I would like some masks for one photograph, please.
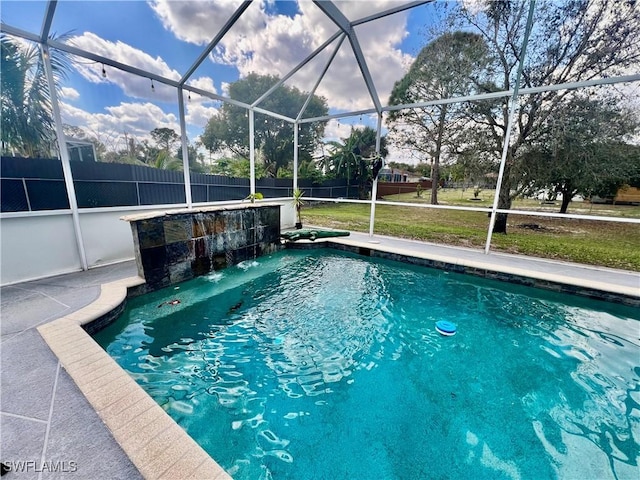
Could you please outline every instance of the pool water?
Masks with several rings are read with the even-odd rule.
[[[638,478],[640,454],[640,313],[630,308],[424,268],[326,250],[306,252],[286,251],[131,300],[123,316],[94,337],[112,357],[235,479],[543,479]],[[439,319],[457,324],[456,336],[441,336],[434,328]]]

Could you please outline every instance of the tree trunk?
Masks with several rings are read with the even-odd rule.
[[[563,196],[561,206],[559,213],[565,214],[567,212],[569,204],[571,201],[571,197],[568,195],[564,195],[563,193]]]
[[[503,213],[497,213],[496,215],[496,219],[494,224],[493,233],[501,233],[506,234],[507,232],[507,221],[508,215]]]
[[[498,209],[510,209],[512,200],[511,197],[511,190],[510,171],[511,165],[508,157],[503,176],[503,182],[502,182],[498,198]],[[507,220],[508,214],[504,213],[497,213],[493,229],[493,233],[500,233],[507,234]]]

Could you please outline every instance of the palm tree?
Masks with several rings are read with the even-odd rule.
[[[368,195],[368,187],[372,179],[371,169],[372,159],[376,157],[375,147],[376,141],[376,131],[368,126],[361,129],[352,129],[349,137],[340,142],[332,141],[328,142],[329,156],[324,158],[321,164],[326,174],[338,178],[345,178],[350,182],[354,180],[358,180],[359,199],[366,199]],[[388,153],[385,136],[381,138],[380,156],[384,158]]]
[[[0,35],[1,59],[1,85],[2,151],[26,157],[41,156],[49,156],[55,140],[55,130],[51,110],[51,99],[40,49],[36,44],[19,41],[5,35]],[[51,54],[51,65],[56,85],[65,77],[69,67],[69,62],[64,52],[54,50]],[[57,38],[64,39],[65,35]]]
[[[169,152],[165,150],[161,150],[157,155],[154,162],[151,165],[152,167],[165,170],[179,171],[183,170],[183,161],[172,156]]]
[[[322,172],[318,169],[318,165],[316,163],[312,158],[307,160],[302,160],[298,168],[298,174],[300,178],[305,179],[311,179],[314,183],[318,183],[322,182],[323,178]]]

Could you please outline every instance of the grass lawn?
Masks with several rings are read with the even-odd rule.
[[[438,200],[440,205],[450,205],[491,208],[493,202],[495,190],[482,190],[478,196],[479,200],[473,200],[473,189],[439,189],[438,194]],[[632,205],[592,204],[588,202],[577,201],[569,204],[568,213],[573,214],[628,217],[635,218],[640,218],[640,205]],[[512,208],[516,209],[558,213],[560,208],[560,200],[552,204],[542,204],[540,200],[518,198],[513,203]],[[430,189],[422,192],[421,197],[417,197],[416,193],[406,193],[384,197],[386,201],[393,201],[409,203],[430,203]]]
[[[640,271],[640,224],[623,224],[590,220],[580,220],[525,216],[510,214],[508,220],[507,235],[497,234],[492,237],[492,249],[507,252],[629,270]],[[484,248],[489,220],[484,212],[453,211],[402,206],[377,205],[374,233],[450,245]],[[315,225],[354,231],[369,232],[370,205],[325,203],[305,206],[302,212],[303,222]],[[579,205],[590,210],[589,214],[595,215],[596,206],[601,215],[607,209],[618,212],[619,216],[640,216],[640,207],[601,205]],[[516,203],[513,208],[525,209]],[[569,211],[576,213],[576,208],[569,207]],[[490,207],[489,200],[483,204]],[[536,203],[540,208],[540,202],[528,201]]]

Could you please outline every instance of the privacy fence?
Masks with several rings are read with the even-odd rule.
[[[88,162],[70,162],[78,208],[116,207],[129,206],[183,204],[186,200],[183,172],[165,170],[136,165]],[[0,181],[1,212],[20,212],[63,209],[70,209],[65,186],[61,161],[54,159],[42,159],[2,157],[0,167]],[[191,173],[191,194],[193,203],[241,200],[250,194],[249,178],[237,178],[218,175]],[[330,180],[319,183],[299,178],[298,185],[307,197],[330,198],[358,198],[358,184],[349,185],[345,179]],[[256,180],[256,190],[266,198],[292,197],[292,179],[265,178]]]

